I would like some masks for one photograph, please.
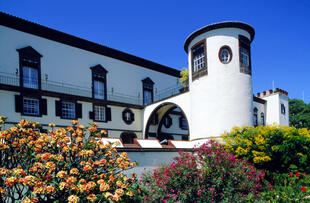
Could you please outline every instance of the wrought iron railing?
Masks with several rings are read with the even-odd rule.
[[[82,86],[74,85],[67,83],[53,81],[47,80],[41,80],[41,89],[44,90],[54,92],[87,97],[92,98],[92,93],[91,88]],[[142,94],[140,97],[140,94],[136,96],[130,95],[125,94],[116,92],[108,91],[107,94],[107,100],[110,101],[120,102],[125,103],[139,105],[143,105],[143,101]],[[160,90],[154,92],[154,102],[179,94],[183,92],[183,87],[181,84],[177,84],[177,85]],[[6,73],[4,72],[0,72],[0,84],[3,84],[13,86],[20,86],[20,82],[19,75]]]

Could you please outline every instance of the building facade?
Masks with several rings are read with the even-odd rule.
[[[175,69],[55,30],[0,12],[0,114],[8,117],[8,124],[16,124],[21,118],[41,122],[43,131],[47,130],[49,122],[54,122],[58,128],[70,125],[71,120],[78,120],[83,124],[97,122],[100,128],[105,129],[108,133],[107,140],[120,140],[124,151],[137,148],[159,149],[168,152],[168,150],[193,147],[190,141],[199,140],[204,140],[210,137],[215,137],[235,126],[252,125],[263,125],[275,123],[282,125],[289,125],[288,110],[288,93],[280,89],[269,90],[254,96],[252,89],[251,43],[254,37],[254,29],[249,25],[238,22],[227,22],[209,25],[194,32],[185,41],[184,49],[188,53],[189,75],[189,86],[186,90],[179,81],[180,72]]]

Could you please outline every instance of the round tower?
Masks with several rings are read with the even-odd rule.
[[[213,136],[218,136],[225,131],[229,131],[235,126],[252,125],[252,100],[253,102],[251,67],[251,52],[250,45],[254,37],[255,32],[253,28],[246,24],[238,22],[224,22],[206,26],[194,32],[186,39],[184,48],[188,55],[191,111],[190,120],[190,139],[195,140],[207,138]]]

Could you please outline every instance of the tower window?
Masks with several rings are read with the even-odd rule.
[[[219,57],[220,61],[224,64],[228,64],[231,61],[232,57],[232,53],[230,47],[226,46],[225,46],[221,47],[221,48],[219,52]]]
[[[247,37],[240,35],[239,36],[239,54],[240,68],[240,72],[243,73],[251,75],[251,65],[250,48],[250,41]]]
[[[192,64],[192,80],[194,80],[200,77],[207,74],[207,69],[206,50],[206,44],[204,39],[193,46],[191,50]]]

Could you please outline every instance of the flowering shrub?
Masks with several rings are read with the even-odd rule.
[[[275,184],[273,190],[262,193],[262,197],[265,201],[280,202],[302,202],[307,200],[310,201],[310,176],[300,172],[294,173],[290,172],[292,173],[287,174],[283,174],[284,181],[280,183]]]
[[[17,200],[23,200],[23,202],[54,202],[52,201],[64,202],[127,201],[133,201],[140,198],[139,192],[141,191],[137,183],[136,175],[131,178],[121,174],[121,171],[134,167],[135,163],[131,162],[126,153],[116,153],[116,149],[110,144],[103,144],[100,140],[107,132],[97,130],[97,124],[93,123],[87,128],[79,124],[78,121],[73,121],[71,126],[64,128],[54,129],[55,125],[50,123],[51,129],[48,134],[38,132],[39,123],[21,120],[16,126],[0,132],[0,202],[14,202]],[[0,117],[0,123],[4,123],[4,117]]]
[[[209,141],[197,149],[194,149],[194,153],[188,153],[180,152],[179,155],[171,165],[165,166],[148,173],[143,176],[143,183],[150,191],[149,199],[160,199],[165,202],[191,202],[195,200],[197,202],[217,202],[221,201],[230,202],[238,202],[256,198],[261,191],[263,185],[264,171],[257,171],[253,165],[249,164],[244,160],[236,159],[232,153],[226,151],[224,147],[214,141]]]
[[[229,133],[225,133],[221,136],[225,143],[225,147],[234,153],[239,158],[246,159],[256,165],[256,167],[266,169],[271,172],[287,173],[291,170],[298,170],[303,172],[310,173],[310,130],[305,128],[301,129],[297,129],[294,127],[289,127],[285,126],[281,127],[276,125],[267,125],[269,126],[247,127],[242,128],[236,127]]]

